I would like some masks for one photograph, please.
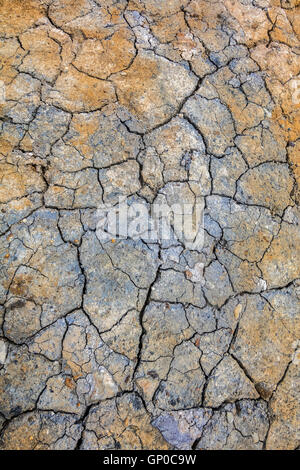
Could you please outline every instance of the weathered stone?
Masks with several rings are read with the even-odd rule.
[[[149,186],[155,190],[162,188],[165,183],[172,181],[184,181],[189,177],[190,181],[199,182],[199,186],[203,188],[203,194],[207,192],[205,179],[207,171],[207,162],[204,155],[205,151],[205,147],[202,139],[199,133],[186,121],[180,118],[175,118],[165,125],[153,131],[144,138],[147,145],[147,151],[142,154],[139,159],[142,164],[142,175],[144,180]]]
[[[64,210],[60,212],[60,216],[58,224],[63,240],[67,242],[71,242],[77,245],[79,244],[84,231],[81,221],[81,215],[79,210],[75,210],[69,211]]]
[[[255,263],[251,263],[246,260],[242,260],[237,256],[233,255],[229,250],[216,248],[216,254],[219,261],[225,268],[232,284],[233,290],[240,293],[247,292],[261,292],[266,290],[267,286],[266,282],[262,277],[261,272]]]
[[[57,0],[50,4],[48,15],[54,24],[71,34],[77,34],[79,32],[88,38],[92,38],[103,39],[111,35],[119,25],[126,26],[125,21],[120,16],[125,7],[124,0],[115,5],[109,0],[104,3],[93,3],[88,0],[81,0],[78,2],[74,0],[66,0],[63,5]]]
[[[145,329],[145,335],[143,338],[142,360],[149,361],[154,361],[161,356],[172,356],[174,347],[193,334],[186,317],[184,310],[181,304],[158,303],[152,302],[146,307],[143,318],[143,325]]]
[[[225,106],[218,99],[209,100],[196,94],[195,96],[191,97],[184,106],[183,111],[199,130],[204,139],[207,144],[207,151],[217,156],[222,156],[226,149],[228,147],[233,145],[233,138],[235,135],[232,119],[229,112]]]
[[[238,33],[235,35],[236,41],[244,43],[248,46],[251,46],[256,43],[263,40],[268,41],[268,33],[270,26],[270,21],[265,11],[250,4],[244,4],[237,0],[229,1],[230,0],[225,0],[225,5],[232,17],[236,19],[239,26]]]
[[[128,275],[120,270],[114,268],[111,260],[106,252],[101,246],[94,233],[91,232],[84,235],[80,251],[80,257],[82,265],[84,269],[87,281],[86,292],[84,296],[84,307],[93,322],[101,332],[109,329],[117,323],[129,310],[137,308],[139,299],[139,290],[131,280]],[[113,291],[113,298],[110,297]]]
[[[246,171],[247,167],[245,162],[240,153],[236,150],[231,150],[229,154],[220,159],[218,158],[212,158],[211,165],[211,169],[213,181],[213,193],[226,196],[233,197],[236,191],[236,182],[241,175]]]
[[[35,408],[36,402],[45,385],[45,380],[59,372],[59,364],[56,362],[52,362],[39,355],[29,354],[25,345],[19,348],[10,346],[7,353],[4,366],[0,371],[0,389],[2,397],[0,407],[0,412],[8,419],[21,413]],[[41,374],[43,377],[43,381],[41,381]]]
[[[158,254],[155,250],[149,249],[147,245],[142,242],[135,242],[130,240],[126,241],[118,241],[118,243],[105,245],[105,249],[110,258],[112,263],[115,268],[120,270],[128,275],[132,282],[139,288],[147,288],[154,282],[159,265]]]
[[[299,445],[299,432],[298,428],[299,408],[298,392],[297,391],[299,387],[299,359],[294,363],[290,364],[286,373],[283,379],[278,386],[270,402],[271,413],[273,417],[267,439],[266,448],[278,450],[283,449],[287,449],[291,450],[296,449]],[[299,355],[299,350],[297,354]]]
[[[252,383],[238,364],[232,357],[225,355],[221,361],[212,372],[209,377],[205,391],[204,405],[207,406],[216,408],[225,402],[234,402],[238,400],[247,398],[251,399],[258,398],[259,396]]]
[[[155,404],[159,409],[170,410],[183,409],[190,406],[192,408],[200,406],[202,399],[202,391],[205,381],[205,377],[200,367],[199,361],[202,354],[192,342],[187,341],[175,347],[174,354],[166,380],[161,382],[155,394],[154,400]]]
[[[102,41],[95,39],[89,39],[84,42],[74,62],[74,65],[77,69],[90,75],[102,79],[106,79],[113,74],[125,70],[129,67],[135,56],[135,49],[133,40],[134,36],[130,30],[123,28],[116,32],[111,36]]]
[[[79,152],[81,157],[85,159],[88,166],[93,163],[96,168],[105,168],[117,163],[121,163],[130,158],[134,158],[138,155],[140,140],[139,136],[128,132],[126,128],[112,111],[108,108],[102,112],[88,113],[83,113],[73,116],[69,130],[64,139],[67,145],[71,145]]]
[[[45,80],[51,83],[58,77],[60,70],[60,45],[55,41],[49,37],[46,30],[41,27],[24,32],[20,37],[20,42],[23,48],[27,53],[19,67],[20,71],[28,73],[41,80]]]
[[[262,396],[268,398],[276,387],[284,372],[288,363],[290,362],[294,347],[295,338],[292,332],[288,330],[282,320],[282,314],[273,309],[267,301],[261,297],[256,296],[248,296],[245,309],[240,320],[236,338],[231,347],[231,352],[240,362],[246,369],[248,374],[256,384]]]
[[[246,306],[247,300],[247,296],[239,296],[231,297],[225,304],[221,309],[216,312],[217,322],[218,328],[222,328],[229,329],[233,333],[237,327],[244,311]]]
[[[137,192],[140,188],[139,173],[140,169],[138,163],[135,161],[128,161],[104,170],[99,170],[99,179],[104,190],[104,201],[113,204],[119,201],[119,197],[129,196]]]
[[[14,123],[27,123],[31,121],[40,103],[40,93],[41,85],[39,81],[27,74],[20,73],[12,79],[5,86],[1,85],[1,92],[5,97],[5,101],[1,99],[0,108],[2,117],[8,116]]]
[[[299,169],[299,8],[297,0],[167,0],[10,0],[0,0],[0,385],[0,449],[63,449],[118,450],[210,449],[249,450],[299,448],[299,303],[300,292],[299,231],[300,174]],[[121,223],[127,201],[127,232]],[[120,216],[114,231],[112,215]]]
[[[190,280],[186,278],[184,274],[171,270],[162,271],[160,277],[154,285],[151,291],[151,298],[154,300],[159,300],[173,302],[189,303],[201,307],[205,307],[205,300],[200,286],[194,286]]]
[[[7,262],[4,268],[9,280],[11,276],[10,284],[3,278],[3,288],[10,289],[7,293],[8,306],[7,329],[10,322],[14,322],[14,315],[18,319],[10,334],[18,341],[22,341],[26,335],[30,336],[40,328],[48,325],[81,304],[81,293],[83,289],[83,279],[78,261],[76,248],[63,243],[56,225],[58,217],[56,212],[43,209],[36,212],[21,224],[14,227],[6,242],[8,243],[7,252]],[[17,297],[17,309],[10,310],[9,305],[13,305],[11,299]],[[23,239],[23,245],[17,240]]]
[[[76,307],[80,305],[83,286],[83,280],[78,262],[76,248],[66,245],[61,245],[57,247],[50,246],[45,248],[42,256],[42,249],[40,249],[31,257],[30,264],[25,267],[21,267],[17,270],[10,288],[11,295],[26,299],[30,299],[37,304],[42,306],[41,320],[41,324],[45,326],[64,315]]]
[[[123,74],[114,77],[113,80],[117,88],[117,93],[121,106],[125,106],[130,112],[128,124],[132,130],[143,131],[148,131],[159,125],[164,124],[168,119],[174,115],[186,97],[190,95],[195,89],[197,82],[197,78],[180,65],[171,62],[163,58],[158,57],[151,52],[143,52],[138,54],[130,68]]]
[[[59,319],[51,325],[44,328],[36,334],[34,338],[30,339],[28,343],[29,351],[37,354],[41,354],[51,360],[58,360],[61,358],[62,348],[62,343],[66,330],[66,323],[64,319]]]
[[[299,197],[300,195],[299,191],[300,173],[300,160],[299,162],[300,146],[299,141],[291,144],[288,148],[288,154],[290,163],[293,169],[294,174],[297,182],[297,186],[295,191],[297,196],[297,200],[299,201]]]
[[[43,192],[45,189],[45,183],[43,180],[42,175],[29,165],[23,166],[23,168],[19,168],[14,165],[1,162],[0,171],[1,182],[0,197],[1,203],[8,203],[15,199],[19,199],[32,193]]]
[[[152,422],[153,426],[157,427],[167,442],[168,442],[177,449],[190,449],[196,440],[201,437],[203,430],[211,416],[211,410],[199,408],[194,410],[185,410],[166,413],[161,414]]]
[[[106,345],[114,351],[118,351],[118,353],[123,355],[132,361],[135,361],[137,358],[139,350],[139,340],[142,330],[139,320],[139,312],[133,310],[128,312],[120,321],[117,325],[101,335],[102,338]]]
[[[290,195],[294,184],[287,165],[270,163],[265,163],[255,168],[249,170],[243,175],[242,175],[237,184],[237,188],[236,199],[247,204],[257,205],[266,207],[273,211],[273,212],[281,214],[284,209],[292,202]]]
[[[201,335],[208,333],[216,329],[216,321],[215,314],[214,310],[210,307],[206,307],[201,309],[191,305],[186,310],[186,316],[189,323],[194,330]]]
[[[293,334],[296,341],[299,336],[300,332],[300,326],[298,321],[299,317],[299,298],[300,296],[299,283],[296,282],[295,285],[292,285],[286,288],[280,289],[279,290],[273,289],[269,292],[263,293],[263,297],[265,297],[276,313],[281,319],[282,323],[286,326],[287,330]]]
[[[66,133],[70,119],[67,113],[52,106],[41,106],[38,110],[34,119],[29,125],[28,134],[26,134],[21,143],[21,148],[27,151],[31,151],[42,158],[44,158],[49,154],[53,144]]]
[[[45,13],[46,6],[38,0],[29,0],[27,3],[25,9],[21,0],[15,0],[11,1],[5,0],[1,3],[1,30],[3,30],[6,36],[10,36],[17,35],[31,27],[36,21],[42,17]]]
[[[15,342],[21,344],[26,339],[32,336],[41,329],[40,316],[41,318],[41,307],[33,302],[28,300],[22,300],[12,297],[6,305],[5,318],[4,316],[3,328],[5,336]]]
[[[110,102],[114,101],[115,96],[114,89],[111,83],[90,76],[78,71],[71,65],[68,70],[59,75],[53,87],[47,86],[43,87],[43,97],[46,102],[69,112],[84,112],[98,110]],[[71,82],[73,86],[69,86]]]
[[[48,206],[60,209],[73,209],[91,207],[97,208],[102,202],[102,197],[103,191],[98,179],[98,173],[96,169],[91,168],[87,168],[79,172],[66,174],[62,172],[57,171],[53,168],[48,170],[45,176],[49,184],[49,186],[45,194],[45,204]]]
[[[92,408],[90,413],[86,422],[85,430],[83,434],[82,449],[97,449],[101,450],[116,449],[128,450],[137,449],[151,449],[166,450],[170,447],[156,428],[151,425],[150,418],[144,407],[142,400],[134,393],[132,394],[125,394],[115,400],[104,401],[103,403]]]
[[[217,261],[213,261],[205,270],[204,276],[205,280],[204,291],[205,295],[210,303],[216,306],[221,307],[227,299],[231,296],[233,292],[229,277],[227,272],[225,268]]]
[[[80,434],[82,430],[82,424],[78,423],[77,416],[68,414],[49,412],[31,412],[15,418],[8,425],[0,440],[0,448],[8,450],[47,450],[51,449],[60,450],[75,449]]]
[[[299,263],[296,261],[299,260],[299,210],[293,210],[294,215],[294,219],[292,223],[282,222],[279,232],[274,238],[268,249],[265,253],[260,264],[261,270],[269,288],[279,287],[283,287],[295,279],[299,277]]]
[[[223,449],[240,450],[258,450],[262,449],[264,440],[268,430],[269,423],[266,403],[262,401],[242,400],[231,405],[227,405],[219,411],[215,411],[213,416],[206,426],[196,449],[210,449],[219,450]]]
[[[198,340],[196,339],[197,345],[199,342],[199,348],[202,352],[201,359],[200,358],[201,365],[205,373],[208,375],[212,370],[221,360],[223,356],[227,351],[231,341],[232,337],[232,333],[230,329],[222,329],[217,330],[210,333],[204,333]]]
[[[284,162],[286,158],[286,150],[285,148],[286,144],[282,136],[279,136],[275,125],[269,122],[267,127],[263,127],[259,126],[255,128],[244,131],[243,135],[237,136],[235,142],[237,146],[250,166],[255,166],[266,161],[279,161]]]
[[[207,205],[208,211],[212,219],[218,222],[223,229],[223,236],[228,248],[236,255],[251,262],[256,261],[260,261],[273,238],[278,232],[280,227],[279,223],[279,219],[272,217],[269,211],[264,208],[248,206],[236,203],[230,199],[216,196],[207,198]]]

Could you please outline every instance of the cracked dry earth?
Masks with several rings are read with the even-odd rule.
[[[296,449],[299,445],[299,383],[300,213],[299,118],[300,114],[299,7],[298,0],[25,0],[0,0],[1,111],[0,210],[1,227],[0,386],[0,449]],[[158,243],[130,239],[101,242],[96,235],[96,210],[100,203],[116,204],[119,194],[150,205],[159,198],[191,202],[204,197],[204,245],[198,251],[187,248],[179,239]]]

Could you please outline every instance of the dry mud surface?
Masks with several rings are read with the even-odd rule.
[[[0,0],[0,102],[1,124],[0,153],[0,227],[1,231],[0,336],[0,449],[293,449],[299,447],[299,340],[300,256],[299,205],[300,25],[298,0],[25,0]],[[97,208],[102,204],[115,204],[120,194],[150,207],[158,200],[204,202],[204,239],[200,248],[186,246],[180,239],[152,242],[135,238],[101,240],[97,235]]]

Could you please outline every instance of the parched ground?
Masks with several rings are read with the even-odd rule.
[[[299,426],[300,300],[300,191],[300,79],[299,0],[0,0],[0,106],[1,118],[0,159],[0,224],[1,234],[0,315],[0,449],[296,449],[300,444]],[[101,203],[115,204],[119,195],[151,205],[161,197],[173,202],[205,199],[203,246],[196,251],[184,245],[180,239],[158,243],[130,239],[101,242],[96,234],[97,209]]]

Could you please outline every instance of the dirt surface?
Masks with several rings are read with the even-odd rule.
[[[25,0],[0,0],[0,338],[0,449],[295,449],[299,446],[300,280],[300,13],[299,0]],[[168,235],[140,231],[135,223],[126,235],[99,230],[104,211],[113,211],[122,200],[133,218],[137,207],[152,217],[156,207],[168,209]],[[191,208],[198,235],[192,241],[176,227],[182,206]]]

